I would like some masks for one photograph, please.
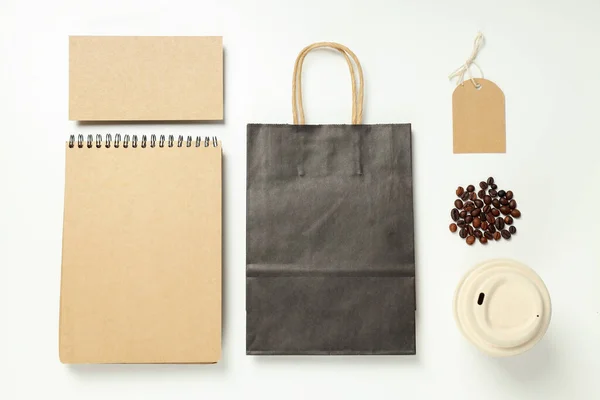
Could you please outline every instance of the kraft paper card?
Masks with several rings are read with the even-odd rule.
[[[223,120],[223,56],[222,37],[160,37],[138,36],[70,36],[69,45],[69,119],[83,121],[130,121]]]
[[[221,150],[218,141],[167,141],[152,139],[130,140],[122,141],[92,140],[71,142],[73,146],[67,145],[59,340],[60,360],[64,363],[215,363],[220,359],[221,343]]]
[[[506,153],[506,145],[505,98],[501,89],[492,81],[481,78],[477,78],[478,87],[467,81],[457,86],[452,96],[453,112],[453,147],[454,153]]]

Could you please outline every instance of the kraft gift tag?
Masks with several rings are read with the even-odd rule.
[[[469,68],[473,65],[482,71],[474,61],[483,41],[483,35],[477,34],[473,51],[466,63],[450,75],[450,79],[458,77],[459,83],[454,91],[452,98],[453,116],[453,153],[506,153],[506,146],[505,98],[501,89],[492,81],[482,78],[472,78]],[[469,73],[469,82],[464,82],[464,76]]]

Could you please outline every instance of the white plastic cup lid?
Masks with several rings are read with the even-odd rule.
[[[532,348],[544,335],[549,325],[551,317],[551,303],[548,291],[543,281],[532,269],[517,261],[505,259],[487,260],[478,265],[466,274],[457,287],[454,298],[454,314],[457,325],[465,337],[483,352],[496,357],[505,357],[520,354]]]

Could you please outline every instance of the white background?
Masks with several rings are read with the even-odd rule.
[[[600,84],[600,3],[596,0],[413,1],[403,0],[206,1],[180,0],[28,1],[2,0],[0,12],[0,399],[43,398],[53,393],[64,399],[320,398],[461,399],[600,399],[600,269],[597,249],[599,212]],[[416,357],[249,357],[245,353],[245,125],[249,122],[291,123],[290,84],[295,55],[308,43],[325,40],[338,41],[350,47],[361,59],[366,78],[365,123],[409,122],[413,124],[418,313]],[[216,365],[68,366],[58,363],[58,318],[64,171],[64,142],[68,134],[137,133],[219,135],[224,145],[224,336],[222,361]],[[70,34],[157,35],[223,35],[225,48],[225,124],[128,124],[80,125],[68,121],[68,38]],[[451,306],[454,287],[468,267],[489,257],[513,257],[533,267],[545,281],[553,298],[553,320],[545,338],[530,352],[511,359],[490,359],[463,340],[453,321]],[[478,29],[488,39],[478,59],[486,77],[498,83],[507,96],[507,155],[452,155],[451,98],[453,86],[446,77],[467,58]],[[448,232],[449,212],[456,186],[477,182],[493,174],[502,187],[513,189],[523,214],[514,241],[469,247]],[[308,57],[304,76],[308,123],[350,122],[350,88],[345,63],[340,56],[323,50]]]

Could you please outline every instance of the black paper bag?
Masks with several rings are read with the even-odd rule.
[[[335,43],[317,43],[303,49],[296,62],[293,91],[294,125],[249,124],[247,135],[248,166],[247,191],[247,354],[415,354],[415,278],[411,151],[411,129],[409,124],[361,125],[363,88],[362,71],[357,58],[348,48]],[[303,59],[310,50],[321,47],[335,48],[346,57],[353,79],[353,125],[305,125],[301,101],[300,79]],[[354,63],[358,69],[359,87],[354,83]]]

